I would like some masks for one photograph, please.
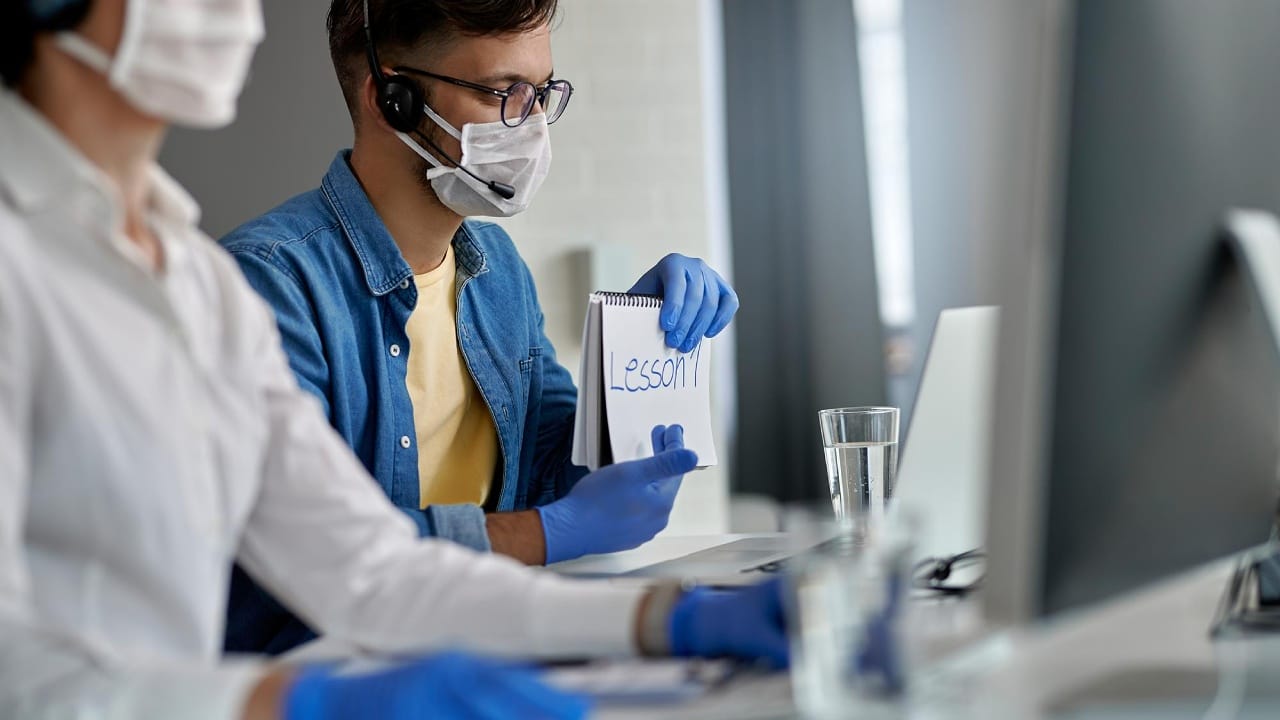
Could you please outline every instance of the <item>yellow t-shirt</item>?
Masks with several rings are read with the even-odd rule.
[[[458,345],[456,323],[457,307],[455,258],[451,247],[439,268],[415,277],[418,294],[417,306],[408,319],[406,327],[410,348],[407,364],[407,388],[412,402],[417,439],[421,507],[436,504],[483,504],[488,495],[498,459],[498,443],[494,424],[486,404],[468,370]]]

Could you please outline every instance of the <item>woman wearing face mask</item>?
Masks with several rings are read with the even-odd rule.
[[[154,162],[169,122],[209,128],[230,121],[252,52],[262,32],[258,0],[17,0],[0,10],[0,285],[0,717],[273,718],[578,717],[587,711],[582,700],[550,690],[523,670],[459,654],[436,655],[375,675],[341,678],[322,668],[291,670],[218,661],[231,559],[320,628],[359,647],[402,656],[452,646],[530,656],[642,652],[784,657],[773,587],[727,596],[570,583],[445,543],[420,541],[411,523],[388,503],[289,372],[271,316],[227,258],[196,228],[197,206]],[[667,456],[671,474],[691,457]]]

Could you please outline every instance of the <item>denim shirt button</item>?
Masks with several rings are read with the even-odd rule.
[[[409,280],[406,279],[401,282],[399,286],[401,290],[405,290],[409,288],[410,284]]]
[[[400,439],[400,444],[402,448],[407,449],[411,446],[411,439],[407,436],[402,436]]]
[[[401,353],[401,347],[397,344],[392,344],[389,348],[390,355],[393,357],[399,357]]]

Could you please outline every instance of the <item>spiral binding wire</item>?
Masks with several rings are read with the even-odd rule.
[[[603,303],[612,306],[617,306],[651,308],[657,308],[662,306],[663,301],[660,296],[617,292],[599,291],[592,294],[596,297],[600,298]]]

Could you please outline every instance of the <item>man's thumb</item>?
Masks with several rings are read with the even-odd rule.
[[[637,475],[649,480],[653,480],[684,475],[697,467],[697,456],[694,451],[682,448],[665,451],[647,459],[637,461],[633,470]]]

